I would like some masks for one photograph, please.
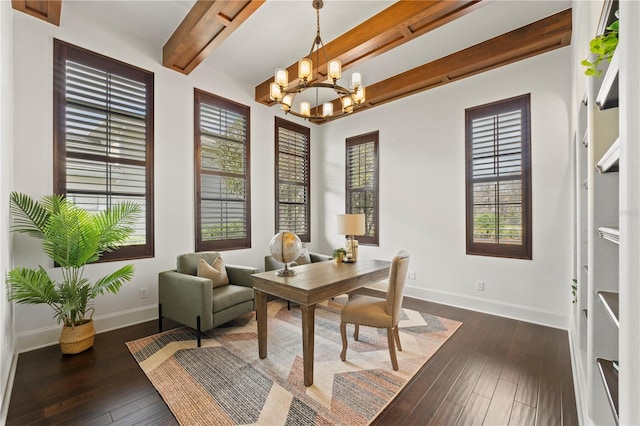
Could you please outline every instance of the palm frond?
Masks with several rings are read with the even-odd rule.
[[[13,217],[13,223],[12,230],[16,232],[28,234],[36,238],[42,239],[50,216],[50,213],[44,205],[30,197],[29,195],[16,192],[10,193],[10,210]]]
[[[108,275],[96,281],[91,292],[90,297],[94,297],[98,295],[102,295],[106,291],[116,294],[125,282],[130,280],[133,276],[134,270],[134,265],[128,264]]]
[[[72,204],[60,205],[61,210],[50,218],[50,225],[46,233],[46,237],[43,243],[43,249],[55,262],[64,267],[78,267],[97,260],[99,256],[98,250],[100,239],[99,231],[95,227],[90,213]]]
[[[141,211],[140,206],[130,201],[126,201],[113,206],[108,210],[97,213],[94,217],[96,227],[99,231],[101,238],[100,245],[101,251],[110,251],[116,248],[126,241],[133,231],[133,228]]]
[[[9,300],[27,304],[39,304],[43,303],[53,305],[60,303],[60,298],[56,290],[55,284],[50,278],[45,270],[41,267],[38,269],[23,268],[19,267],[8,272],[6,281],[9,286]]]

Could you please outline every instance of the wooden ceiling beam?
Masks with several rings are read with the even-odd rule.
[[[194,69],[218,46],[267,0],[218,0],[208,1],[198,0],[163,47],[163,62],[164,66],[188,75]]]
[[[428,63],[368,86],[366,90],[366,102],[353,112],[358,112],[417,93],[531,57],[569,45],[571,39],[572,23],[571,8],[551,16]],[[339,99],[334,99],[334,107],[339,104]],[[329,118],[323,122],[333,120]]]
[[[361,62],[377,56],[466,14],[476,9],[480,6],[488,3],[488,0],[456,1],[403,1],[396,3],[332,41],[325,45],[326,54],[331,59],[339,59],[342,63],[343,70],[349,69]],[[274,104],[269,97],[269,85],[274,80],[271,76],[255,88],[255,100],[266,105]],[[320,64],[314,63],[314,75],[326,76],[326,63],[322,57]],[[297,62],[287,67],[290,76],[297,76]]]
[[[17,10],[50,23],[59,27],[61,12],[62,0],[12,0],[12,5],[13,9]]]

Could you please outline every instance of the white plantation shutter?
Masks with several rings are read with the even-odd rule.
[[[467,110],[467,251],[471,254],[490,254],[498,256],[523,257],[530,256],[530,156],[529,95]]]
[[[378,131],[350,138],[346,142],[346,213],[365,213],[365,235],[356,237],[360,244],[378,245],[378,207],[379,203],[378,190]]]
[[[249,108],[201,91],[195,90],[196,109],[196,185],[196,251],[233,249],[250,247],[249,169]]]
[[[287,230],[296,233],[303,242],[310,242],[310,129],[277,117],[275,118],[276,136],[276,232]]]
[[[153,255],[153,218],[152,187],[153,165],[153,74],[56,40],[55,93],[56,153],[54,165],[57,191],[87,210],[96,212],[107,209],[119,202],[130,201],[140,205],[142,212],[131,237],[117,253],[105,253],[104,258],[113,260],[122,258],[147,257]]]

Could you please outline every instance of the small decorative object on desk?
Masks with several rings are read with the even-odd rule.
[[[335,263],[339,264],[343,262],[346,254],[346,249],[344,248],[335,248],[333,252],[333,258],[335,259]]]
[[[300,255],[303,249],[303,244],[297,235],[289,231],[282,231],[275,235],[270,242],[270,251],[273,257],[279,262],[284,263],[285,267],[277,271],[275,274],[279,276],[292,276],[297,273],[293,270],[288,268],[288,264],[296,260]]]
[[[358,255],[358,242],[354,239],[354,235],[365,235],[365,215],[360,213],[358,214],[338,214],[337,223],[338,234],[344,235],[349,238],[346,242],[347,259],[345,262],[349,263],[357,261]]]

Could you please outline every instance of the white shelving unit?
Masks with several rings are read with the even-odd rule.
[[[620,150],[618,103],[618,70],[620,55],[616,54],[603,77],[588,78],[584,96],[577,109],[576,133],[580,136],[580,143],[576,145],[576,273],[578,283],[578,296],[573,321],[574,347],[575,379],[582,389],[579,395],[589,420],[583,419],[583,423],[615,424],[618,420],[617,371],[612,371],[613,360],[618,360],[618,328],[612,320],[601,295],[618,294],[619,245],[614,242],[619,241],[619,181],[618,177]],[[599,22],[599,34],[608,26],[618,2],[606,1]]]

